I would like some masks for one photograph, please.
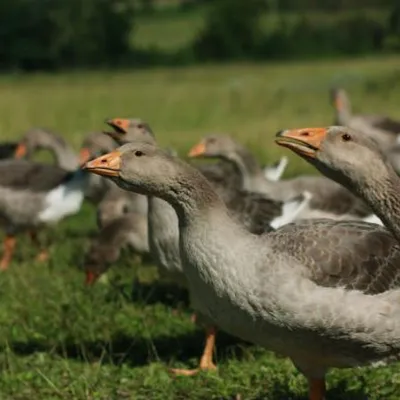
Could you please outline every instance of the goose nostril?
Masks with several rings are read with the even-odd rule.
[[[103,160],[102,158],[101,163],[106,163],[108,161],[104,159]]]
[[[303,132],[302,133],[301,131],[300,136],[307,137],[311,136],[310,133],[311,132],[305,131]]]

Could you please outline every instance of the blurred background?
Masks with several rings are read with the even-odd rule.
[[[264,61],[279,60],[314,59],[338,56],[400,52],[400,6],[398,0],[351,0],[347,1],[315,0],[147,0],[3,0],[1,6],[1,67],[5,70],[37,71],[76,68],[125,67],[147,67],[165,65],[184,65],[216,61],[251,60]]]

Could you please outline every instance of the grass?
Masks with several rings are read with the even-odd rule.
[[[83,287],[83,274],[79,269],[91,235],[96,234],[94,208],[86,203],[81,213],[42,233],[50,242],[51,260],[45,265],[34,262],[35,251],[25,237],[21,236],[15,260],[0,282],[0,370],[0,387],[1,399],[186,399],[301,399],[307,394],[305,381],[287,360],[223,334],[217,340],[218,374],[203,374],[194,378],[171,378],[166,367],[195,367],[202,346],[203,334],[190,321],[187,294],[156,279],[157,272],[153,266],[135,265],[127,252],[108,275],[108,280],[90,289]],[[140,116],[150,122],[162,144],[174,146],[182,154],[205,133],[213,131],[229,132],[254,150],[260,161],[274,160],[286,152],[273,144],[273,134],[281,128],[331,124],[332,118],[328,92],[332,84],[341,84],[350,90],[356,108],[365,112],[381,112],[399,118],[400,57],[309,63],[211,66],[187,69],[159,69],[135,72],[0,77],[0,130],[2,139],[17,139],[25,129],[37,125],[53,128],[63,134],[77,149],[87,131],[102,129],[104,118],[115,116]],[[386,368],[333,371],[329,374],[329,399],[397,399],[400,388],[400,375],[398,363]],[[303,161],[290,155],[290,164],[287,176],[312,171]]]

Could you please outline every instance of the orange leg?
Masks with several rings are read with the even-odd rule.
[[[309,400],[324,400],[326,391],[325,380],[326,379],[314,379],[310,378],[308,379],[309,383]]]
[[[177,375],[192,376],[198,373],[203,370],[211,371],[215,371],[217,368],[213,362],[212,357],[213,359],[214,346],[215,348],[216,329],[213,327],[208,327],[206,330],[206,341],[203,353],[198,368],[192,370],[180,369],[172,369],[171,372]]]
[[[190,318],[191,322],[195,324],[197,320],[197,314],[195,313],[193,313]]]
[[[36,260],[40,262],[43,262],[48,260],[49,259],[49,255],[47,250],[43,249],[41,249],[36,257]],[[42,247],[38,238],[37,231],[31,230],[33,231],[29,231],[29,235],[33,244],[39,248]]]
[[[0,262],[0,270],[6,270],[12,258],[14,251],[16,243],[16,239],[15,236],[11,235],[7,235],[4,240],[3,245],[4,250],[3,251],[3,256]]]

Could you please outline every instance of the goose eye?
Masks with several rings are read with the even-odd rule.
[[[143,152],[139,150],[137,150],[136,152],[135,150],[135,154],[137,157],[141,157],[143,154]]]
[[[137,125],[138,130],[139,129],[143,129],[144,127],[145,126],[141,123]]]
[[[342,135],[342,140],[345,141],[350,141],[352,139],[350,135],[346,133]]]

